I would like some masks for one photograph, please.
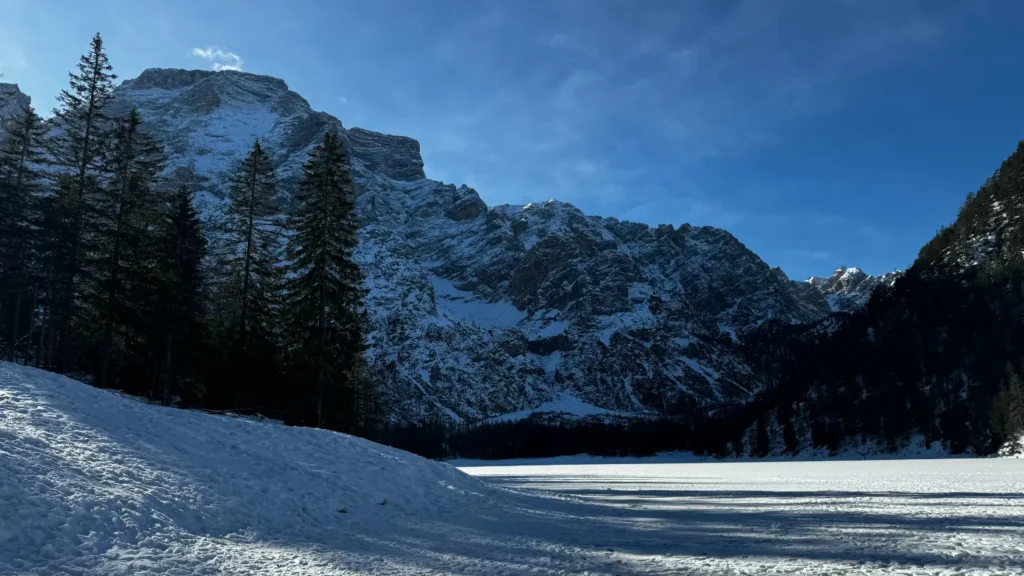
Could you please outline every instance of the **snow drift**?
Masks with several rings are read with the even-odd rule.
[[[485,498],[485,485],[452,467],[339,433],[256,422],[153,406],[49,373],[0,362],[0,573],[54,573],[55,566],[73,573],[135,574],[179,568],[185,573],[203,573],[196,567],[234,565],[231,556],[263,561],[298,543],[328,544],[355,527],[366,528],[397,516],[439,517],[469,507]]]

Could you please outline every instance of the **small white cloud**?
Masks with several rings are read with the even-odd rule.
[[[347,98],[343,96],[339,96],[337,99],[338,102],[342,104],[346,104],[348,103],[348,99]]]
[[[241,71],[244,63],[241,57],[234,53],[224,49],[212,47],[194,48],[191,55],[197,57],[207,60],[211,62],[211,68],[215,71],[222,71],[226,70]]]

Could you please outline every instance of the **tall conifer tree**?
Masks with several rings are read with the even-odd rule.
[[[291,267],[287,292],[287,313],[293,366],[290,371],[303,381],[312,383],[313,417],[316,426],[353,428],[361,398],[357,379],[362,373],[361,355],[365,349],[362,274],[352,255],[358,243],[358,224],[354,210],[353,184],[343,143],[336,132],[328,132],[304,166],[297,206],[289,221],[288,259]]]
[[[21,114],[9,119],[4,127],[5,136],[0,146],[0,217],[0,303],[4,309],[9,309],[10,327],[8,343],[7,358],[13,362],[24,328],[28,327],[28,338],[31,338],[33,316],[35,306],[31,305],[37,293],[39,255],[38,250],[39,202],[43,176],[39,170],[44,160],[41,146],[44,134],[43,120],[29,106]],[[26,342],[25,354],[30,353]]]
[[[280,272],[277,265],[280,254],[279,212],[273,202],[276,191],[276,176],[269,156],[257,140],[246,158],[241,162],[230,182],[230,204],[226,211],[226,228],[223,235],[224,243],[220,250],[218,298],[221,338],[228,355],[228,364],[237,370],[230,377],[235,384],[229,402],[237,407],[250,407],[268,399],[266,388],[273,379],[265,365],[272,360],[275,347],[276,313],[279,306]]]
[[[160,230],[157,265],[158,275],[157,303],[154,332],[157,338],[155,352],[159,368],[153,382],[160,388],[151,390],[151,399],[159,398],[166,405],[173,393],[182,397],[189,403],[199,403],[202,395],[198,385],[206,336],[203,319],[205,313],[203,264],[207,251],[207,243],[199,216],[192,204],[192,196],[184,185],[171,198]]]
[[[55,191],[58,196],[50,206],[58,212],[47,219],[57,228],[52,230],[54,246],[59,248],[54,269],[54,312],[52,320],[57,326],[50,326],[50,338],[58,337],[60,351],[56,365],[59,372],[67,371],[72,360],[72,330],[77,328],[82,282],[82,265],[86,236],[86,215],[94,201],[103,179],[103,158],[110,131],[110,122],[105,112],[113,98],[113,82],[116,78],[104,49],[101,36],[97,33],[92,40],[89,52],[81,56],[76,72],[69,73],[69,86],[58,95],[59,107],[54,111],[55,129],[47,147],[57,168],[58,184]]]
[[[159,198],[154,190],[155,180],[164,167],[163,148],[144,131],[137,111],[133,108],[126,117],[117,119],[103,167],[109,179],[97,192],[95,201],[87,215],[91,244],[85,262],[91,272],[87,278],[88,314],[92,316],[90,324],[99,329],[98,346],[97,386],[108,386],[111,382],[110,365],[116,349],[126,351],[133,344],[138,352],[146,330],[147,316],[151,311],[147,301],[151,295],[150,266],[153,259],[155,225],[159,216]]]

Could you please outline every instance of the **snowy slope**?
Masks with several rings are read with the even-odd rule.
[[[889,462],[727,463],[504,467],[471,470],[488,484],[448,466],[345,435],[154,406],[38,370],[0,362],[0,574],[110,576],[191,575],[498,574],[1020,574],[1024,566],[1023,460],[1005,459]]]
[[[482,502],[489,489],[451,467],[347,435],[311,429],[294,428],[153,406],[35,369],[0,362],[0,573],[52,573],[57,566],[74,573],[131,574],[176,570],[184,574],[208,565],[212,571],[263,573],[262,564],[302,563],[304,545],[348,538],[353,527],[384,523],[399,517],[439,517]]]

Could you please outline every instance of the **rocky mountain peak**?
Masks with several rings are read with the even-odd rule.
[[[271,154],[278,174],[282,202],[287,203],[296,191],[302,164],[312,148],[328,130],[338,130],[350,145],[354,160],[369,172],[400,181],[413,181],[425,178],[419,143],[411,138],[386,135],[362,129],[345,130],[338,119],[328,114],[314,111],[303,97],[289,89],[285,82],[277,78],[243,72],[169,69],[147,69],[137,78],[124,81],[116,90],[120,108],[138,107],[146,124],[165,141],[170,162],[168,176],[206,191],[213,197],[209,203],[224,197],[228,174],[244,156],[257,138]]]
[[[0,121],[17,115],[31,105],[31,98],[27,95],[21,92],[17,84],[0,82]]]
[[[854,289],[870,276],[860,269],[855,267],[838,267],[829,278],[811,276],[807,282],[820,287],[827,293]]]
[[[366,169],[400,181],[413,181],[426,178],[419,142],[410,137],[387,135],[359,128],[353,128],[347,131],[347,136],[353,155],[360,158]]]
[[[166,69],[151,68],[143,71],[137,78],[124,80],[121,85],[122,89],[146,90],[151,89],[176,90],[188,87],[203,79],[208,78],[217,72],[203,70]]]
[[[152,89],[179,90],[204,82],[211,82],[219,86],[242,85],[252,87],[262,87],[263,96],[276,92],[288,92],[289,88],[284,80],[275,77],[231,70],[219,71],[151,68],[145,70],[136,78],[123,81],[121,87],[139,90]]]
[[[855,267],[839,267],[829,278],[819,277],[810,277],[804,282],[824,295],[833,311],[848,312],[862,308],[870,298],[875,288],[881,285],[891,285],[902,272],[897,271],[877,276],[870,275]]]

